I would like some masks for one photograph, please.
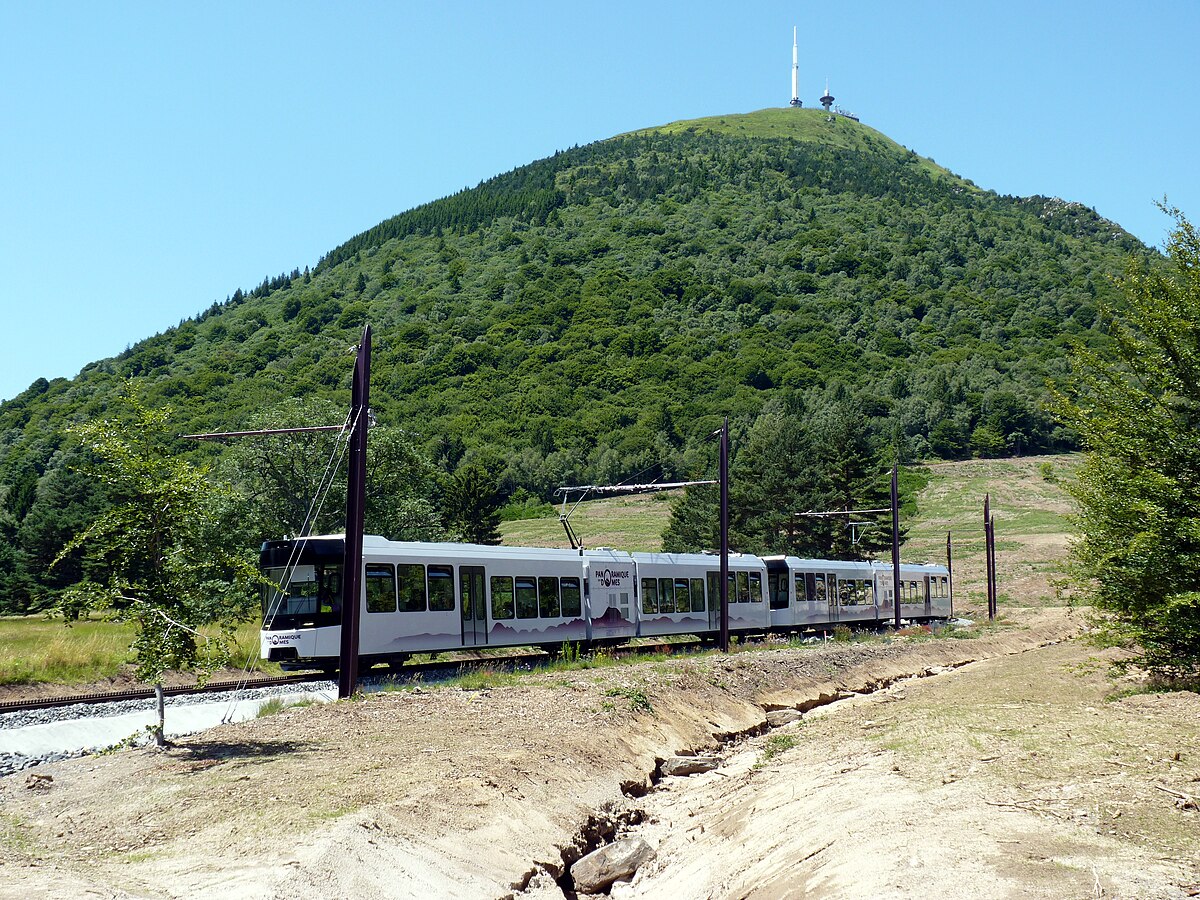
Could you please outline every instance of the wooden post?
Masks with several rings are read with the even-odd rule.
[[[351,429],[348,465],[347,500],[342,582],[343,583],[338,697],[342,699],[351,697],[357,689],[359,646],[360,597],[362,589],[362,550],[364,519],[369,397],[371,330],[368,323],[364,329],[354,369],[350,415]]]

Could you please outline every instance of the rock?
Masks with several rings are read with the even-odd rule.
[[[792,709],[784,709],[769,712],[766,717],[766,721],[769,727],[776,728],[799,720],[803,717],[798,710]]]
[[[50,774],[30,773],[27,778],[25,784],[26,789],[32,790],[45,791],[51,789],[53,782],[53,778]]]
[[[640,866],[652,859],[656,853],[642,838],[631,838],[618,841],[600,848],[577,861],[570,869],[576,892],[594,894],[605,890],[618,880],[630,878]]]
[[[674,756],[663,762],[660,768],[661,774],[665,776],[672,775],[683,776],[711,771],[719,766],[718,758],[701,756],[689,757]]]
[[[560,900],[564,896],[561,888],[557,885],[553,876],[544,870],[536,872],[526,886],[520,893],[521,900]]]

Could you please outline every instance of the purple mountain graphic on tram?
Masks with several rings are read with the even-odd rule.
[[[627,627],[632,624],[621,613],[617,608],[609,607],[602,616],[592,619],[593,627],[611,628],[614,627]]]
[[[490,633],[490,640],[500,642],[509,637],[525,640],[532,638],[559,638],[566,637],[578,640],[584,638],[586,634],[586,622],[581,618],[577,618],[567,622],[559,623],[542,628],[516,628],[499,622],[494,624]],[[533,622],[538,620],[528,620]]]

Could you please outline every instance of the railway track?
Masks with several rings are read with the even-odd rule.
[[[359,682],[389,677],[405,678],[434,671],[461,669],[483,666],[504,668],[530,664],[540,664],[550,657],[543,651],[525,651],[504,655],[462,654],[417,662],[410,662],[399,668],[363,673]],[[155,694],[153,687],[146,687],[37,698],[22,698],[0,701],[0,714],[13,712],[55,708],[80,704],[99,704],[153,698]],[[328,681],[335,676],[322,672],[311,672],[285,676],[255,676],[237,680],[209,681],[203,687],[193,686],[163,687],[164,696],[193,695]],[[649,645],[630,645],[606,648],[605,652],[615,657],[650,652],[662,643]],[[695,649],[701,644],[697,639],[671,642],[672,651]]]
[[[13,700],[0,701],[0,713],[53,708],[79,704],[100,704],[123,701],[154,698],[155,694],[153,687],[83,693],[39,698],[21,698]],[[163,687],[164,696],[173,696],[222,692],[235,690],[300,684],[329,679],[322,673],[308,673],[290,676],[249,678],[236,681],[212,681],[202,687],[192,686]]]

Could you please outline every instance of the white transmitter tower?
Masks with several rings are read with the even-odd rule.
[[[793,33],[792,71],[791,82],[791,95],[790,106],[798,108],[802,107],[803,103],[799,97],[798,84],[798,56],[797,29],[794,25]]]

